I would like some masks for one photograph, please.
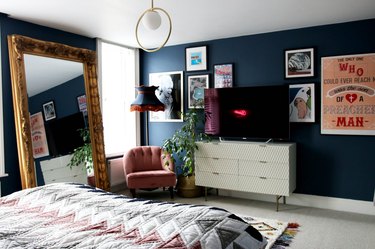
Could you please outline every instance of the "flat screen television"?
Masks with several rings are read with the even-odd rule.
[[[224,138],[266,140],[270,139],[279,140],[289,140],[289,90],[288,86],[281,85],[279,86],[261,86],[228,88],[217,88],[205,89],[204,101],[205,121],[205,133],[214,136]]]
[[[78,129],[82,129],[86,127],[86,124],[84,116],[82,112],[77,112],[77,113],[58,119],[52,120],[45,124],[46,131],[49,150],[50,156],[54,157],[66,155],[72,153],[74,149],[79,147],[83,145],[83,140]]]

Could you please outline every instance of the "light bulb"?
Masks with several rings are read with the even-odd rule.
[[[145,27],[150,30],[155,30],[159,28],[161,24],[161,17],[159,13],[157,11],[149,10],[144,16],[142,19],[142,22]]]

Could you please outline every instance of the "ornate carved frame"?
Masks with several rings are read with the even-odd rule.
[[[74,61],[83,63],[83,67],[87,100],[87,105],[91,138],[91,142],[93,150],[94,173],[95,175],[96,187],[109,191],[109,183],[107,174],[105,153],[104,148],[103,129],[97,78],[97,71],[96,52],[91,50],[78,48],[58,43],[43,41],[19,35],[8,35],[8,44],[11,74],[14,112],[20,172],[22,185],[23,189],[37,186],[32,147],[28,105],[28,101],[24,60],[24,54],[29,54]]]

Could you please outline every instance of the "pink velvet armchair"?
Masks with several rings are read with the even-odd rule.
[[[136,189],[151,189],[163,187],[169,187],[171,198],[173,200],[173,189],[176,184],[176,175],[174,172],[174,163],[170,159],[169,155],[163,159],[163,153],[161,148],[157,146],[140,146],[132,149],[125,154],[123,158],[123,164],[127,185],[135,199],[136,195]],[[165,160],[169,160],[169,166],[165,165]]]

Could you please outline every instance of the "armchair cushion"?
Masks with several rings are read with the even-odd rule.
[[[138,172],[130,173],[127,177],[128,188],[137,189],[141,188],[145,188],[164,187],[175,186],[176,182],[175,177],[175,173],[169,171],[163,170],[154,170],[150,171],[142,171]]]

